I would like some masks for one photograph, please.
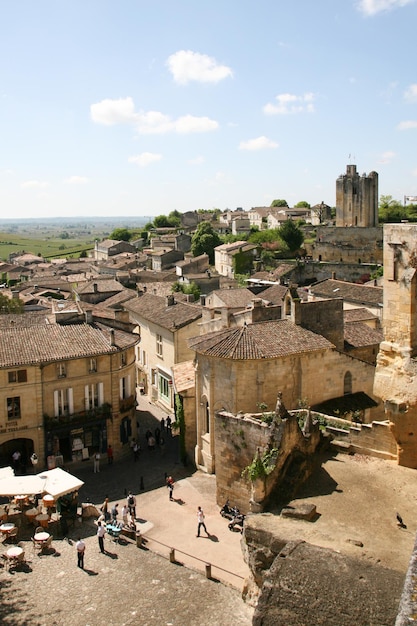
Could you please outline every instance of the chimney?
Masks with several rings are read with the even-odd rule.
[[[111,346],[115,346],[115,333],[114,329],[111,329],[110,332],[110,344]]]
[[[260,298],[253,298],[252,301],[252,307],[253,309],[262,307],[262,299]]]
[[[94,293],[97,293],[98,291],[98,287],[97,283],[94,283],[93,286]]]
[[[200,304],[203,306],[207,305],[206,304],[206,294],[201,294],[200,297]]]
[[[166,296],[166,306],[168,307],[174,305],[175,303],[174,295],[172,294],[170,294]]]
[[[88,310],[89,311],[85,311],[85,322],[88,324],[92,324],[93,319],[92,315],[92,311]]]
[[[334,270],[331,275],[332,279],[332,280],[336,280],[336,273]]]

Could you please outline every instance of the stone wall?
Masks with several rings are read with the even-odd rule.
[[[286,500],[310,474],[314,466],[315,459],[313,455],[322,442],[317,425],[308,435],[304,435],[298,425],[297,416],[291,416],[282,420],[278,418],[269,425],[262,421],[262,413],[256,417],[251,415],[236,416],[225,412],[221,412],[216,415],[215,426],[215,443],[216,457],[220,457],[222,461],[216,465],[217,504],[221,507],[227,499],[245,513],[251,508],[262,510],[274,501]],[[253,483],[242,473],[247,466],[251,464],[256,455],[272,449],[277,450],[273,470],[262,482],[260,490],[254,495]]]
[[[317,232],[316,240],[313,246],[312,253],[313,259],[328,262],[359,263],[370,263],[381,264],[383,261],[383,232],[381,227],[371,227],[367,228],[355,227],[318,227]]]

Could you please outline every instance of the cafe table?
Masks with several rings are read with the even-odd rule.
[[[11,523],[4,523],[0,525],[0,531],[3,535],[7,535],[15,529],[15,524]]]
[[[49,519],[50,519],[48,514],[38,514],[35,518],[36,522],[40,524],[39,525],[45,528],[49,527],[48,526]]]
[[[12,564],[17,564],[24,561],[24,549],[19,546],[15,546],[10,548],[9,548],[6,553],[6,557],[10,566]]]
[[[32,508],[25,511],[25,516],[26,516],[29,523],[32,523],[35,519],[39,512],[37,508]]]
[[[50,495],[47,494],[43,496],[43,505],[47,508],[53,507],[55,503],[54,497]]]
[[[34,538],[35,541],[39,543],[46,543],[50,537],[50,534],[47,532],[37,532],[39,533],[35,533]]]
[[[16,495],[14,499],[15,499],[15,503],[20,507],[18,508],[23,508],[23,506],[27,504],[28,500],[28,499],[27,495]]]

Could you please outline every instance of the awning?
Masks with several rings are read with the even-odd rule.
[[[69,473],[59,468],[42,472],[36,475],[15,476],[11,467],[0,469],[0,496],[31,495],[48,493],[55,498],[79,490],[84,483]]]

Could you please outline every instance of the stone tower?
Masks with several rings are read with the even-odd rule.
[[[350,226],[365,227],[374,227],[378,225],[378,174],[372,171],[368,176],[364,173],[361,177],[357,172],[356,165],[347,165],[346,175],[340,175],[336,181],[336,227]]]
[[[374,394],[383,400],[387,418],[390,422],[390,426],[397,443],[398,464],[417,469],[417,224],[384,224],[384,293],[383,322],[384,340],[380,345],[380,350],[378,354],[374,384]]]

